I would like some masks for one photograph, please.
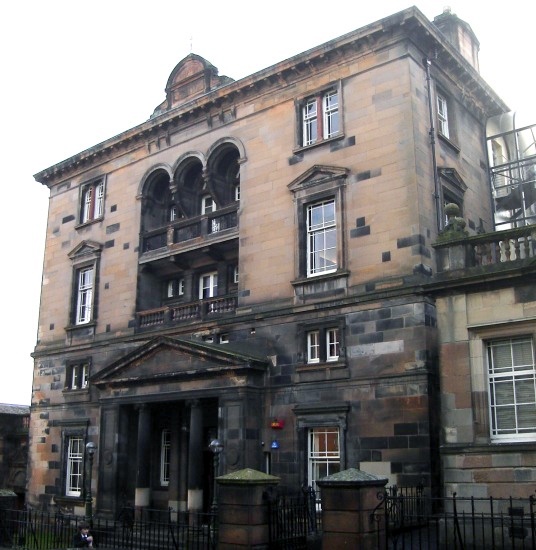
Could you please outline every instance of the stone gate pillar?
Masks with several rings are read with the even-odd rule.
[[[322,550],[340,550],[345,549],[374,550],[385,547],[385,528],[383,518],[383,507],[377,508],[379,502],[378,493],[383,491],[388,479],[351,468],[321,479],[317,483],[321,490],[322,512]]]
[[[217,504],[219,521],[218,550],[255,549],[269,549],[269,524],[267,500],[265,494],[280,481],[277,477],[247,468],[216,478],[219,487]]]

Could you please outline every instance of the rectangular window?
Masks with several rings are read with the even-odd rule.
[[[82,187],[81,202],[81,210],[80,223],[86,223],[101,218],[104,212],[104,183],[103,179],[98,181],[87,184]]]
[[[448,111],[447,100],[442,95],[438,94],[437,97],[437,105],[438,127],[439,133],[448,139],[450,136],[449,128]]]
[[[168,429],[164,429],[161,434],[160,471],[160,484],[163,486],[168,486],[170,478],[169,476],[170,470],[170,451],[171,447],[170,430]]]
[[[340,452],[339,427],[316,427],[309,430],[308,445],[308,483],[314,490],[318,492],[316,481],[326,476],[336,473],[340,471]]]
[[[338,93],[335,91],[330,91],[323,96],[323,110],[324,122],[323,126],[324,136],[323,134],[324,139],[328,139],[339,133],[339,116]]]
[[[174,279],[167,282],[167,287],[166,294],[167,298],[172,298],[182,296],[184,295],[184,281],[183,277],[178,279]]]
[[[201,204],[201,214],[204,215],[212,212],[216,210],[216,206],[214,201],[212,197],[210,195],[206,195],[202,197]]]
[[[307,333],[307,363],[318,363],[320,360],[320,335],[318,330],[314,330]]]
[[[214,272],[201,275],[199,281],[199,299],[204,299],[211,298],[217,296],[217,289],[218,279],[217,272]]]
[[[89,323],[92,317],[93,283],[94,285],[94,266],[83,268],[77,272],[76,308],[75,319],[75,324],[78,325]]]
[[[307,358],[307,363],[311,364],[323,362],[334,362],[339,360],[340,352],[340,331],[339,327],[331,327],[329,328],[320,328],[308,331],[306,334]]]
[[[339,358],[339,328],[331,328],[326,331],[326,361],[337,361]]]
[[[80,497],[82,493],[83,473],[84,439],[79,436],[72,436],[67,438],[66,473],[66,488],[65,492],[66,496]]]
[[[337,267],[337,233],[335,211],[335,201],[332,199],[313,204],[307,206],[307,276],[312,276],[319,275],[336,271]]]
[[[86,362],[83,363],[75,364],[68,366],[67,371],[67,388],[73,390],[82,389],[86,388],[88,384],[89,368],[89,364]]]
[[[536,383],[533,339],[529,337],[522,337],[490,341],[486,344],[488,364],[491,436],[493,440],[511,442],[536,439]]]
[[[316,143],[321,139],[328,139],[337,135],[340,131],[339,102],[339,94],[337,90],[330,90],[305,100],[301,108],[302,136],[302,146],[308,146]]]

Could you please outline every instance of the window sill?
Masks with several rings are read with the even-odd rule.
[[[339,270],[332,273],[305,278],[300,278],[290,282],[294,288],[295,296],[304,299],[313,296],[317,298],[326,295],[332,297],[338,294],[346,294],[348,283],[348,279],[350,272],[347,270]]]
[[[77,497],[73,496],[54,496],[53,500],[54,500],[55,504],[61,507],[71,510],[76,506],[84,506],[85,502],[82,496]]]
[[[86,388],[76,389],[64,388],[62,391],[64,398],[66,402],[70,402],[89,401],[90,395],[89,386],[84,387]]]
[[[87,221],[82,223],[78,223],[75,227],[76,230],[82,229],[93,224],[103,221],[104,218],[101,215],[101,217],[90,220]]]
[[[445,444],[441,445],[440,450],[441,454],[457,454],[461,453],[466,454],[495,453],[506,452],[510,453],[520,451],[536,450],[536,440],[532,441],[503,442],[491,441],[488,443],[481,443],[473,444],[469,443],[463,444],[464,443]]]
[[[323,145],[343,140],[345,136],[343,132],[330,138],[319,140],[312,144],[304,146],[298,146],[293,149],[293,154],[299,154]]]
[[[350,376],[348,366],[345,361],[339,361],[303,364],[296,367],[297,383],[312,382],[319,382],[329,380],[339,380],[348,379]]]
[[[441,133],[438,133],[438,138],[446,145],[457,154],[459,154],[461,149],[452,141]]]
[[[81,325],[70,325],[64,328],[68,337],[72,339],[91,338],[95,336],[96,321],[92,321],[92,322]]]

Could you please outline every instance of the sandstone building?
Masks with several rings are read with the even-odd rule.
[[[165,99],[146,122],[36,174],[34,179],[51,189],[32,403],[28,496],[30,504],[80,511],[84,504],[87,441],[97,444],[92,490],[99,513],[114,514],[125,502],[151,507],[200,510],[210,505],[214,464],[208,443],[216,437],[223,444],[218,474],[249,467],[276,474],[290,490],[350,466],[386,476],[397,485],[423,484],[434,492],[456,484],[492,493],[498,480],[489,473],[498,461],[512,474],[536,446],[534,374],[535,299],[531,284],[535,271],[530,197],[521,208],[492,200],[488,146],[512,159],[500,119],[510,110],[478,73],[478,42],[470,27],[448,11],[431,22],[412,7],[234,82],[205,59],[190,53],[169,74]],[[490,401],[487,356],[497,346],[522,353],[524,420],[507,412],[490,427],[490,413],[518,406],[507,391]],[[517,256],[474,255],[477,246],[516,241],[525,250]],[[494,229],[499,209],[505,221],[506,242]],[[501,137],[488,141],[490,120],[498,121]],[[509,183],[495,198],[513,196],[520,183]],[[525,491],[535,469],[527,468],[518,490]],[[476,460],[487,466],[477,472]],[[509,372],[516,388],[516,371]]]

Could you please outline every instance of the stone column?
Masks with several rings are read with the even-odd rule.
[[[201,511],[203,507],[203,471],[202,448],[203,425],[202,410],[199,401],[196,400],[190,403],[190,423],[189,442],[188,465],[188,511]]]
[[[180,447],[179,451],[180,455],[179,460],[179,489],[178,494],[179,496],[178,511],[187,511],[188,479],[188,444],[189,440],[188,421],[185,409],[183,411],[179,437],[180,439]]]
[[[136,474],[135,505],[136,508],[147,507],[150,505],[150,453],[151,417],[149,408],[145,405],[141,405],[138,410],[138,427],[137,450],[137,467]]]
[[[388,479],[384,478],[351,468],[321,479],[317,483],[321,490],[322,510],[322,550],[338,550],[345,549],[374,550],[385,547],[385,530],[383,508],[379,505],[378,492],[383,491]]]
[[[176,511],[180,510],[179,503],[179,479],[180,473],[179,469],[180,457],[180,437],[181,417],[180,410],[175,410],[171,417],[170,434],[170,453],[169,476],[168,499],[168,506]]]
[[[244,469],[216,478],[219,487],[217,507],[219,524],[218,543],[218,550],[253,549],[267,549],[269,545],[269,522],[267,500],[264,496],[271,488],[279,483],[279,478],[251,469]]]

